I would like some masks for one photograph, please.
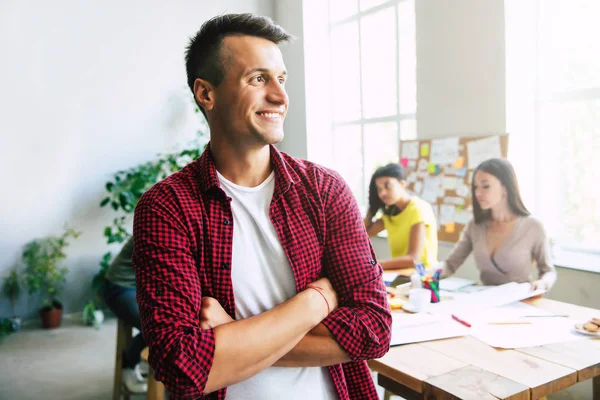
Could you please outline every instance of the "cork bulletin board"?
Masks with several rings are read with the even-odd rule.
[[[401,141],[400,146],[400,161],[407,173],[408,190],[413,194],[428,202],[432,205],[438,224],[438,240],[455,243],[459,240],[462,230],[472,217],[471,181],[473,171],[481,162],[490,158],[506,158],[508,146],[508,134],[477,137],[452,137],[432,139]]]

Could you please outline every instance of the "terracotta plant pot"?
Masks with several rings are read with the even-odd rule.
[[[47,329],[51,329],[60,326],[62,317],[62,313],[63,307],[61,303],[55,300],[52,308],[48,306],[44,307],[39,310],[41,321],[42,328]]]

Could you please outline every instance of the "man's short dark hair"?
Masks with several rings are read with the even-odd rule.
[[[225,63],[220,55],[220,51],[223,39],[228,36],[252,36],[264,38],[276,44],[293,39],[282,27],[276,24],[269,17],[259,16],[248,13],[242,14],[227,14],[215,17],[205,22],[197,33],[190,41],[186,49],[185,58],[188,85],[193,93],[195,80],[200,77],[217,87],[223,80],[225,75]]]

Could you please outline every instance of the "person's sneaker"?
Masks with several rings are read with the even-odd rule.
[[[125,386],[130,392],[135,393],[142,393],[147,392],[148,387],[146,379],[141,375],[139,364],[132,368],[123,368],[123,381]]]
[[[149,364],[146,362],[142,360],[141,360],[139,364],[138,363],[139,369],[143,377],[147,377],[149,373]]]

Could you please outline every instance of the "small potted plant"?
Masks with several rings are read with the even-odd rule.
[[[93,301],[90,300],[83,310],[82,319],[84,325],[92,325],[98,329],[104,320],[104,314],[101,310],[97,310],[95,306]]]
[[[26,243],[22,256],[23,261],[26,266],[25,275],[25,281],[29,294],[39,293],[43,295],[42,304],[39,312],[43,328],[55,328],[61,324],[63,304],[57,299],[63,287],[68,269],[60,265],[66,258],[65,248],[70,244],[69,239],[78,237],[81,233],[65,227],[65,232],[60,236],[49,236]]]
[[[9,319],[12,331],[16,332],[20,330],[21,326],[21,318],[16,315],[16,303],[21,293],[21,283],[18,274],[16,266],[5,279],[2,288],[2,292],[6,298],[10,300],[12,308],[13,315]]]

